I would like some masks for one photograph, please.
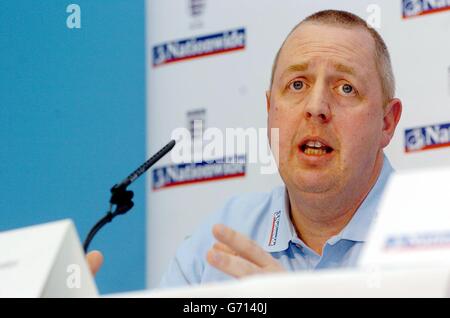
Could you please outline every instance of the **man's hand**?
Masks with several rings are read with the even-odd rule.
[[[251,275],[267,273],[281,272],[285,270],[278,261],[265,251],[254,241],[224,225],[218,224],[213,227],[213,235],[218,240],[208,252],[207,257],[208,263],[220,270],[234,277],[239,278]]]
[[[94,277],[99,270],[103,263],[104,258],[103,257],[102,253],[99,251],[91,251],[86,255],[86,259],[90,270]]]

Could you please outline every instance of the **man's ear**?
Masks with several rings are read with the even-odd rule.
[[[267,90],[265,94],[266,96],[266,101],[267,113],[269,113],[270,109],[270,90]]]
[[[398,123],[401,117],[402,109],[402,103],[400,99],[394,98],[387,104],[384,110],[383,127],[382,137],[381,142],[381,147],[384,148],[389,144],[393,136]]]

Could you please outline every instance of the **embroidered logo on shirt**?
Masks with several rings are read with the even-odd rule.
[[[273,217],[271,231],[270,237],[268,245],[270,246],[274,246],[276,243],[278,235],[279,226],[281,214],[281,211],[276,211],[275,213],[274,211]]]

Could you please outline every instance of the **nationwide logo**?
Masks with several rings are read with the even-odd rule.
[[[402,4],[403,18],[405,19],[424,15],[443,11],[450,10],[450,0],[403,0]]]
[[[276,211],[275,213],[274,211],[272,223],[271,232],[269,240],[269,246],[274,246],[276,243],[278,235],[280,219],[281,215],[281,211]]]
[[[405,130],[405,152],[408,153],[427,150],[444,147],[450,146],[450,122],[445,124],[439,124]]]
[[[246,155],[239,155],[232,157],[210,162],[186,163],[167,166],[154,169],[152,173],[153,190],[156,190],[181,185],[224,179],[245,176],[246,172]]]
[[[387,238],[384,247],[385,250],[388,251],[396,250],[397,251],[404,250],[431,249],[450,248],[450,232],[442,232],[440,233],[424,233],[407,235],[397,236],[392,236]]]
[[[202,57],[217,54],[244,49],[246,44],[246,35],[244,27],[237,29],[209,35],[174,41],[172,42],[161,44],[153,47],[153,65],[154,67],[180,61]]]

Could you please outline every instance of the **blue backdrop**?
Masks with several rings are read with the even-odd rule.
[[[73,218],[82,241],[90,228],[108,209],[109,189],[145,160],[145,119],[144,0],[78,0],[74,1],[52,0],[41,1],[29,0],[2,0],[0,4],[0,138],[1,142],[0,167],[0,231],[65,218]],[[130,187],[135,193],[135,207],[129,214],[118,218],[101,232],[91,246],[104,252],[105,263],[96,280],[101,293],[140,289],[145,288],[145,213],[144,182],[143,177]],[[81,7],[81,29],[70,29],[65,25],[68,14],[65,9],[72,2]]]

